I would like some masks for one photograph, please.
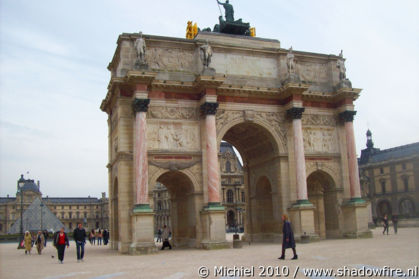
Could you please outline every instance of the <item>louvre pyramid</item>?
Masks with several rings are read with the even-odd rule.
[[[23,213],[23,232],[28,231],[36,231],[48,229],[46,230],[51,231],[59,231],[63,226],[67,232],[68,230],[63,224],[50,210],[47,206],[41,206],[41,200],[37,197],[32,203]],[[13,234],[20,233],[20,219],[19,217],[11,227],[8,233]],[[41,209],[42,211],[42,229],[41,226]]]

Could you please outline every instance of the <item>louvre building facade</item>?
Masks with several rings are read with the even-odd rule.
[[[22,213],[23,219],[22,225],[24,231],[28,230],[32,231],[41,230],[57,230],[60,226],[64,226],[67,231],[71,231],[76,228],[77,223],[81,222],[86,229],[108,228],[109,224],[108,219],[108,199],[104,192],[100,198],[92,197],[43,197],[40,188],[40,182],[29,179],[25,179],[22,174],[20,178],[17,182],[17,188],[16,197],[0,197],[0,234],[16,233],[20,233],[20,218]]]

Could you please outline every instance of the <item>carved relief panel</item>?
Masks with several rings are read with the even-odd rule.
[[[339,151],[338,147],[336,130],[333,128],[304,128],[303,131],[304,146],[305,152],[310,153],[336,153]]]
[[[199,128],[198,124],[190,123],[185,123],[160,121],[155,123],[148,123],[147,130],[147,134],[148,150],[160,150],[183,151],[200,151],[200,139]]]

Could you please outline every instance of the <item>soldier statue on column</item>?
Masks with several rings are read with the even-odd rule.
[[[134,44],[137,54],[137,59],[135,64],[135,68],[138,69],[142,69],[147,68],[147,65],[145,57],[146,51],[146,45],[145,40],[142,36],[142,32],[140,30],[139,35]]]

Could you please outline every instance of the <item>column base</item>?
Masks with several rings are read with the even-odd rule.
[[[148,242],[150,243],[145,242],[141,242],[139,243],[132,243],[129,248],[129,254],[132,255],[143,255],[155,253],[157,252],[157,248],[154,242]]]
[[[314,211],[315,207],[307,200],[299,200],[296,204],[292,205],[292,207],[288,209],[290,220],[292,222],[294,229],[294,236],[297,241],[302,240],[303,235],[304,241],[311,240],[315,240],[319,239],[319,235],[315,233],[314,216]]]
[[[152,213],[153,211],[150,206],[149,204],[136,204],[133,209],[133,213]]]
[[[129,254],[133,255],[144,254],[149,254],[158,251],[154,242],[154,228],[153,224],[154,220],[154,214],[152,210],[148,204],[138,204],[134,206],[133,211],[131,215],[132,219],[132,229],[133,227],[132,236],[132,242],[129,247]]]
[[[344,223],[343,230],[343,236],[349,238],[368,238],[372,237],[372,233],[369,229],[368,224],[368,214],[367,205],[369,204],[360,198],[353,198],[347,202],[342,205],[342,210]]]
[[[201,212],[201,221],[203,229],[202,230],[203,237],[201,242],[200,247],[204,249],[217,249],[230,248],[230,243],[226,242],[225,229],[225,211],[223,206],[219,203],[209,203]]]

